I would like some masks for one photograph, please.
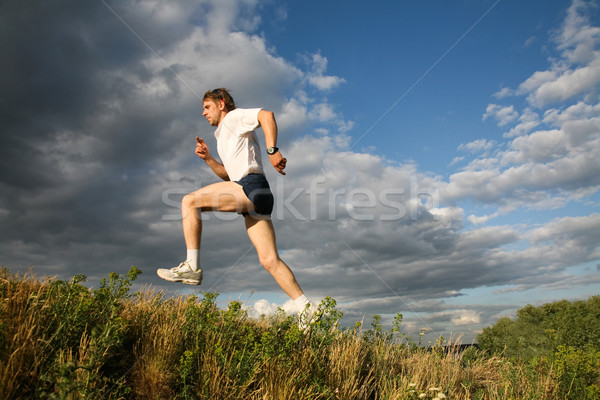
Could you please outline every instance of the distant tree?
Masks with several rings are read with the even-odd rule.
[[[491,353],[502,353],[509,357],[528,359],[554,353],[559,346],[569,346],[575,349],[595,348],[600,351],[600,296],[593,296],[587,300],[571,302],[566,300],[545,304],[538,307],[528,305],[518,310],[516,319],[512,320],[506,317],[499,319],[493,326],[485,328],[478,337],[478,343],[481,349],[487,350]]]
[[[493,326],[484,328],[481,334],[478,335],[478,344],[480,348],[493,353],[500,353],[504,351],[507,345],[507,338],[511,337],[512,335],[511,331],[514,323],[509,317],[502,317]]]
[[[594,296],[585,301],[577,301],[573,303],[561,313],[556,316],[556,324],[557,340],[559,344],[569,345],[577,349],[583,349],[587,344],[591,345],[596,349],[600,350],[600,296]]]

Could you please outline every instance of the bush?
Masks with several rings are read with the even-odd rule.
[[[560,345],[553,357],[553,362],[554,372],[559,385],[559,393],[561,398],[577,400],[588,399],[596,399],[600,398],[600,351],[589,345],[584,349],[577,349],[572,346],[568,346]]]
[[[11,275],[7,270],[0,270],[0,387],[3,398],[92,399],[257,399],[444,399],[598,399],[598,351],[560,346],[549,356],[534,357],[526,363],[471,349],[463,354],[448,340],[440,337],[435,348],[424,348],[410,340],[400,329],[402,314],[397,314],[390,332],[384,330],[380,317],[374,317],[371,329],[362,332],[360,324],[345,330],[338,325],[342,315],[333,299],[327,297],[319,307],[323,317],[306,332],[299,330],[297,318],[280,312],[268,318],[250,319],[240,301],[231,301],[223,311],[216,306],[217,293],[204,293],[202,298],[194,296],[171,298],[149,291],[129,294],[130,286],[141,272],[133,266],[127,275],[110,274],[94,291],[84,287],[85,276],[78,275],[69,281],[47,280],[41,282],[30,276]],[[509,320],[493,328],[504,327],[513,328]],[[536,316],[537,309],[523,315]]]
[[[565,300],[536,307],[529,305],[518,310],[516,319],[501,318],[492,327],[484,328],[478,339],[479,347],[493,354],[500,354],[525,361],[544,356],[551,356],[561,346],[570,346],[577,349],[593,348],[600,351],[600,296],[595,296],[585,301],[569,302]]]

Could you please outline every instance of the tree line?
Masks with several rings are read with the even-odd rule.
[[[563,300],[538,306],[528,305],[518,310],[515,320],[505,317],[498,320],[493,326],[485,328],[478,337],[478,342],[481,349],[494,353],[502,353],[506,356],[526,360],[554,353],[561,346],[567,346],[577,350],[594,349],[600,352],[600,296],[593,296],[586,300],[572,301]]]

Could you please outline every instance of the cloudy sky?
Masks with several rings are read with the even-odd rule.
[[[218,180],[194,152],[196,134],[215,150],[214,130],[200,114],[203,91],[221,86],[229,88],[239,107],[264,107],[275,112],[280,132],[279,146],[289,162],[286,177],[267,171],[276,199],[274,218],[280,251],[310,298],[334,297],[349,324],[379,313],[388,324],[396,312],[404,314],[406,332],[414,334],[425,327],[430,338],[461,334],[469,342],[478,331],[527,304],[586,298],[600,293],[600,5],[597,1],[483,0],[404,2],[385,0],[368,3],[308,1],[204,0],[177,2],[162,0],[73,0],[33,1],[7,0],[0,5],[0,136],[0,264],[17,273],[33,267],[36,275],[68,279],[79,272],[85,274],[91,287],[110,272],[126,273],[132,264],[144,271],[137,282],[175,295],[217,291],[223,303],[239,298],[254,314],[285,306],[288,299],[261,266],[243,228],[243,220],[237,215],[206,214],[201,260],[206,275],[200,288],[160,281],[155,268],[176,266],[186,254],[178,208],[182,195]]]

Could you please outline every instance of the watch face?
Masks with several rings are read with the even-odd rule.
[[[275,147],[270,147],[272,148],[268,148],[267,151],[268,154],[272,154],[276,153],[278,149]]]

